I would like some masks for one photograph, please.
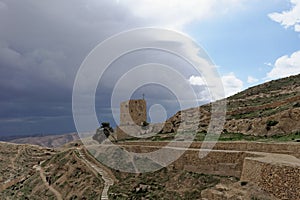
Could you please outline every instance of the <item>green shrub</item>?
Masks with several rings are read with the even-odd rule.
[[[142,127],[146,127],[150,124],[146,121],[143,121],[142,123]]]
[[[267,121],[267,126],[271,127],[272,126],[276,126],[279,122],[275,120],[271,120]]]
[[[293,104],[293,107],[296,108],[300,107],[300,103],[298,102],[297,102]]]
[[[243,181],[240,183],[242,187],[243,186],[244,186],[248,184],[248,182],[247,181]]]

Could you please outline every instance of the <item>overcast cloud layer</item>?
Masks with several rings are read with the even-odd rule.
[[[75,131],[71,111],[71,95],[74,79],[79,66],[90,51],[100,42],[116,33],[134,28],[145,26],[152,26],[171,27],[180,29],[186,24],[196,20],[201,20],[213,16],[218,13],[227,13],[231,8],[241,5],[240,1],[231,0],[213,1],[209,0],[201,1],[192,0],[185,3],[178,0],[170,2],[166,1],[158,1],[154,3],[146,0],[141,1],[121,0],[117,1],[105,0],[98,1],[94,0],[74,0],[46,1],[26,0],[22,1],[14,0],[1,0],[0,5],[0,96],[0,118],[1,134],[28,134],[53,132],[54,133]],[[106,108],[98,108],[102,111]]]
[[[113,1],[95,1],[91,0],[83,1],[78,0],[72,1],[65,0],[61,1],[44,1],[28,0],[24,1],[12,0],[0,1],[0,92],[0,118],[1,134],[14,134],[23,133],[30,134],[46,132],[69,132],[74,130],[71,107],[71,95],[74,78],[79,67],[84,58],[95,46],[106,38],[121,31],[140,26],[145,23],[130,14],[129,10],[122,6],[117,6]]]

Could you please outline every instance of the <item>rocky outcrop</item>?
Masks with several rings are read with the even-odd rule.
[[[262,136],[283,135],[287,135],[295,132],[300,131],[300,108],[293,108],[286,110],[282,111],[270,116],[256,118],[250,119],[235,119],[227,120],[225,124],[224,129],[229,132],[242,133],[250,135]]]

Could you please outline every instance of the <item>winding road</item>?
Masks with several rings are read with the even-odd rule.
[[[108,173],[107,171],[102,168],[104,167],[99,167],[99,164],[92,163],[92,162],[88,160],[86,154],[82,148],[79,148],[77,149],[80,156],[86,164],[99,174],[100,174],[102,178],[104,181],[104,188],[102,192],[101,199],[104,200],[108,200],[108,191],[110,186],[114,184],[114,179],[115,179],[112,174]]]

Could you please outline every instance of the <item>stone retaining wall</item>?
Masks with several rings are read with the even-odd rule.
[[[233,176],[239,178],[243,181],[248,181],[257,185],[262,189],[272,194],[279,199],[300,199],[300,158],[299,160],[300,146],[298,143],[289,144],[285,143],[265,143],[235,142],[231,143],[227,142],[219,143],[202,159],[199,158],[199,149],[202,143],[193,143],[189,149],[181,148],[184,143],[178,143],[177,150],[184,152],[182,156],[169,166],[179,170],[184,170],[207,174],[212,174],[226,176]],[[128,150],[138,152],[147,152],[156,150],[168,144],[165,142],[128,142],[121,145]]]
[[[212,174],[224,176],[232,176],[240,178],[242,170],[244,159],[249,156],[256,156],[246,152],[228,151],[212,151],[205,157],[200,160],[198,151],[188,150],[173,164],[175,168],[199,173],[208,174]]]
[[[226,176],[232,176],[240,178],[243,166],[244,160],[247,157],[256,157],[261,155],[249,152],[237,151],[211,150],[213,151],[204,150],[204,152],[208,154],[203,158],[199,158],[199,149],[188,149],[177,147],[173,151],[180,153],[181,150],[182,155],[174,162],[169,166],[179,170],[185,170],[199,173],[208,174],[212,174]],[[138,153],[146,153],[155,151],[161,148],[157,146],[127,145],[122,145],[126,150]]]
[[[300,200],[300,159],[295,160],[294,157],[290,157],[287,162],[283,159],[279,158],[274,160],[277,155],[271,154],[268,156],[272,156],[273,161],[270,161],[268,157],[258,158],[246,158],[244,162],[241,178],[242,181],[249,181],[256,184],[263,190],[268,192],[272,194],[276,197],[280,199],[291,199]],[[286,159],[290,156],[288,156],[284,159]]]
[[[300,143],[295,142],[293,143],[274,143],[254,142],[219,142],[212,148],[215,150],[224,150],[245,151],[255,152],[276,153],[292,155],[298,158],[300,158]],[[147,142],[139,141],[137,142],[131,142],[119,143],[121,144],[132,145],[151,146],[155,146],[160,147],[168,145],[169,142]],[[203,142],[193,142],[190,146],[190,148],[195,148],[199,149],[201,147],[202,143]],[[179,142],[175,145],[180,146],[185,146],[188,144],[185,142]]]

